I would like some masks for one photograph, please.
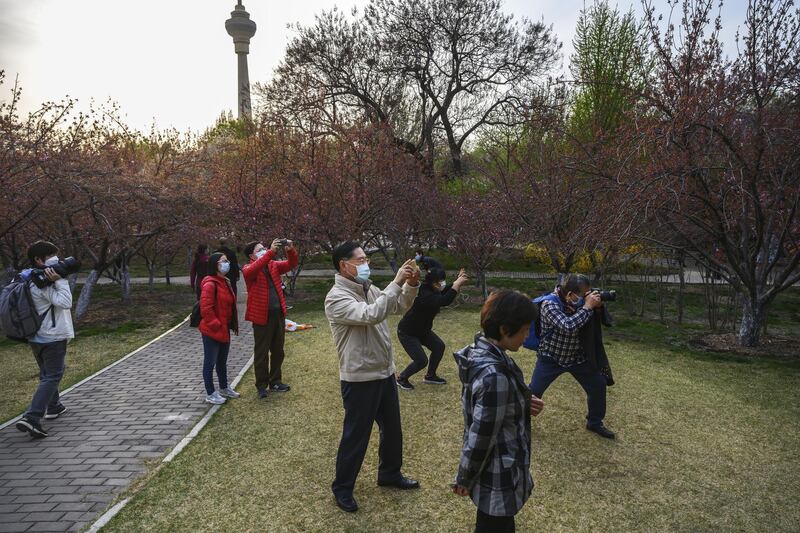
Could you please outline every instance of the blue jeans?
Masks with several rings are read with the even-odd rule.
[[[581,364],[565,367],[560,366],[556,361],[546,356],[538,356],[536,364],[529,387],[533,394],[540,398],[551,384],[563,373],[570,373],[586,392],[588,409],[587,420],[587,427],[597,427],[602,425],[606,412],[606,393],[607,385],[606,378],[590,365],[588,361]]]
[[[228,387],[227,374],[227,362],[230,345],[230,343],[221,343],[205,335],[202,335],[204,350],[203,378],[207,394],[212,394],[215,390],[213,383],[213,371],[216,366],[220,389],[224,389]]]
[[[39,377],[39,383],[33,396],[31,404],[25,416],[37,422],[45,415],[46,410],[56,411],[60,404],[60,399],[58,388],[65,369],[65,359],[67,347],[67,340],[43,344],[30,342],[30,346],[40,370]]]

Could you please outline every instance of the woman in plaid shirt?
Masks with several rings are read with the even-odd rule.
[[[465,424],[464,438],[460,463],[453,492],[462,496],[470,495],[477,508],[476,532],[502,533],[515,531],[514,516],[519,512],[533,490],[533,480],[530,473],[531,417],[540,413],[544,404],[538,397],[532,396],[526,385],[522,372],[505,350],[516,352],[525,339],[534,316],[534,306],[527,297],[515,291],[500,291],[492,294],[487,300],[481,312],[481,325],[483,332],[476,337],[474,343],[454,354],[459,370],[459,377],[463,384],[462,396]]]

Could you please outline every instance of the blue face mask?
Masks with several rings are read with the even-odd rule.
[[[230,264],[229,262],[225,262],[223,263],[219,263],[218,266],[219,272],[223,274],[227,274],[229,272],[230,268]]]
[[[415,260],[417,261],[421,261],[422,257],[422,256],[418,254],[415,256]]]
[[[360,281],[364,282],[368,281],[371,273],[370,268],[368,264],[358,264],[357,267],[357,272],[356,279],[360,280]]]
[[[256,258],[259,259],[265,254],[266,254],[267,250],[265,249],[261,249],[261,250],[255,253]]]

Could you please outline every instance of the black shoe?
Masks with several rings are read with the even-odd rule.
[[[48,419],[55,419],[59,417],[59,416],[67,411],[67,407],[61,404],[57,408],[52,411],[48,410],[43,418]]]
[[[432,375],[434,376],[425,376],[423,380],[423,383],[427,384],[442,385],[447,384],[446,380],[436,375]]]
[[[260,399],[266,398],[268,395],[268,388],[260,387],[262,388],[258,388],[258,394]]]
[[[413,384],[410,383],[407,378],[397,378],[397,384],[401,389],[406,390],[413,390],[414,388]]]
[[[32,438],[44,438],[48,436],[47,430],[46,432],[39,423],[27,417],[23,416],[16,424],[16,428],[20,431],[29,433]]]
[[[402,475],[399,479],[391,482],[378,481],[378,486],[387,487],[393,487],[402,490],[416,489],[420,487],[420,485],[418,481],[408,478]]]
[[[605,438],[610,439],[615,439],[615,433],[610,430],[601,424],[597,426],[587,426],[587,430],[591,431]]]
[[[358,510],[358,506],[356,500],[351,496],[343,496],[335,495],[334,494],[337,506],[344,511],[350,513],[356,512]]]
[[[290,390],[290,386],[286,384],[280,382],[276,382],[278,383],[275,383],[270,386],[270,390],[274,392],[287,392]]]

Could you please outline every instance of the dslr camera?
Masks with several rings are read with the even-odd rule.
[[[601,301],[606,302],[615,302],[617,298],[616,290],[607,291],[595,288],[591,288],[589,292],[595,292],[599,293]]]
[[[285,247],[288,245],[289,241],[288,239],[284,238],[278,240],[278,245],[281,247]]]
[[[81,262],[73,257],[68,257],[54,265],[46,267],[47,268],[52,268],[57,274],[63,278],[78,272],[81,266]],[[49,280],[45,272],[45,268],[33,268],[30,274],[30,279],[38,288],[42,289],[54,283]]]

